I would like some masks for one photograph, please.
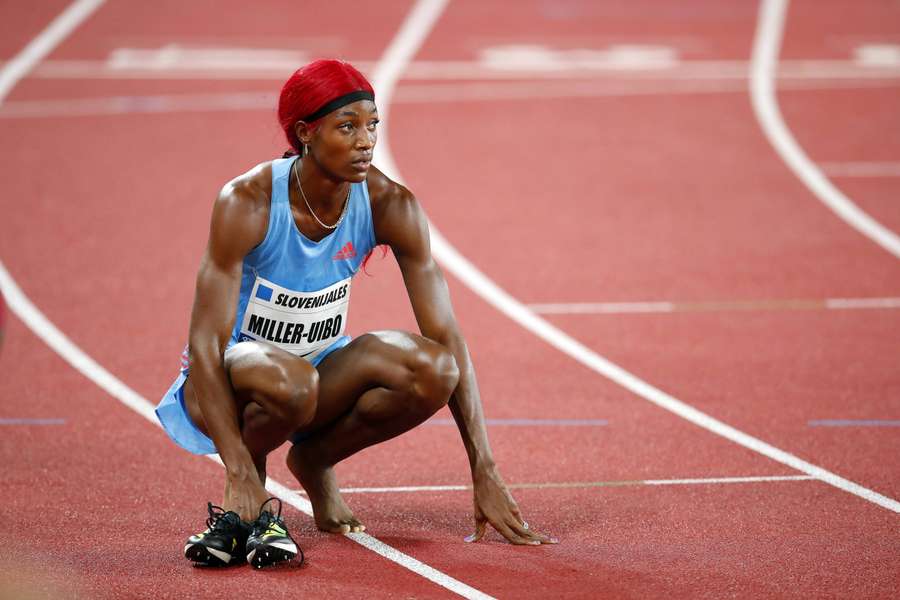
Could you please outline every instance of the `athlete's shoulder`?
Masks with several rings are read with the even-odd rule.
[[[376,168],[370,167],[368,175],[368,186],[372,208],[373,222],[377,241],[395,247],[395,252],[401,247],[418,245],[419,240],[427,240],[427,221],[413,193],[404,186],[392,180]]]
[[[268,226],[271,193],[272,189],[272,162],[268,161],[257,165],[251,169],[227,182],[220,190],[213,209],[211,228],[211,237],[229,245],[234,245],[244,251],[259,244],[264,239]]]
[[[268,205],[272,189],[272,161],[267,161],[259,164],[225,183],[219,193],[217,202],[226,205],[253,211],[262,208],[268,209]]]
[[[416,203],[415,197],[409,189],[391,179],[374,166],[370,166],[367,176],[367,184],[373,216],[376,220],[382,215],[409,208]]]

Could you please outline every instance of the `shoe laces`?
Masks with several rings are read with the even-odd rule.
[[[260,510],[259,517],[253,525],[253,535],[259,535],[264,533],[272,523],[279,525],[286,535],[296,546],[299,556],[299,564],[304,564],[305,556],[303,551],[288,531],[282,518],[282,503],[280,499],[276,497],[270,497],[261,505]],[[274,513],[266,508],[272,502],[277,503],[277,513]]]
[[[282,517],[282,503],[280,499],[276,497],[270,497],[261,505],[259,515],[255,523],[256,529],[260,532],[264,532],[272,522],[284,527],[284,523]],[[269,503],[277,503],[277,514],[267,508]]]
[[[206,522],[207,526],[211,532],[218,533],[228,533],[240,525],[240,517],[234,511],[226,511],[221,507],[213,505],[208,502],[208,510],[209,516]]]

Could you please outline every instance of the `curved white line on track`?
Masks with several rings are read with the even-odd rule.
[[[159,428],[153,404],[133,390],[85,353],[76,345],[37,309],[24,294],[0,261],[0,287],[12,311],[41,339],[73,367],[101,388]],[[439,585],[464,597],[483,600],[491,597],[382,542],[368,533],[347,535],[357,543]],[[265,487],[272,493],[309,516],[313,515],[311,504],[307,499],[270,477]],[[207,455],[210,460],[222,464],[218,455]]]
[[[24,294],[0,261],[0,287],[12,311],[41,339],[73,367],[111,395],[158,427],[160,427],[152,404],[117,378],[79,348],[42,313]],[[78,0],[62,13],[18,55],[0,70],[0,103],[19,80],[102,4],[103,0]],[[427,36],[446,6],[447,0],[419,0],[407,17],[378,64],[380,72],[397,74],[387,81],[387,85],[394,85],[396,78]],[[490,596],[386,544],[365,532],[346,536],[364,547],[465,598],[481,600],[494,600]],[[265,487],[284,501],[310,516],[313,516],[311,502],[270,477]],[[209,459],[222,465],[219,455],[208,455]],[[384,96],[391,97],[389,88]]]
[[[438,261],[476,294],[521,326],[549,344],[582,364],[650,402],[698,426],[755,452],[892,511],[900,513],[900,502],[876,492],[802,459],[722,422],[655,387],[595,352],[533,312],[526,306],[499,286],[456,250],[431,222],[432,252]],[[388,133],[387,128],[379,134],[379,168],[393,180],[403,181],[390,149]],[[379,83],[392,92],[400,72],[376,71],[377,77],[373,83],[377,90]],[[383,108],[379,107],[382,117],[386,114]]]
[[[777,152],[794,173],[815,195],[822,202],[848,224],[895,256],[900,259],[900,237],[865,213],[834,185],[810,159],[796,141],[784,121],[779,108],[775,92],[775,80],[788,0],[761,0],[751,62],[751,98],[754,111],[766,136]]]
[[[473,291],[510,318],[552,346],[570,356],[582,364],[650,402],[683,418],[698,426],[762,455],[885,508],[900,513],[900,502],[864,487],[741,431],[699,410],[659,389],[598,354],[534,313],[487,277],[453,248],[439,232],[432,227],[433,253],[446,267]]]
[[[39,35],[34,38],[14,57],[9,61],[5,63],[0,71],[0,104],[20,80],[25,76],[67,36],[102,5],[105,0],[76,0],[54,19]]]

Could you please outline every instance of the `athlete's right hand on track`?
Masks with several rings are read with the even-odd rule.
[[[255,521],[259,516],[260,507],[268,499],[268,495],[260,480],[254,468],[240,473],[227,473],[225,487],[224,498],[222,507],[226,510],[235,511],[243,521],[250,522]]]
[[[477,472],[473,478],[474,497],[475,532],[466,538],[465,542],[476,542],[484,536],[488,522],[511,543],[521,545],[558,544],[557,539],[532,530],[522,516],[517,504],[508,490],[497,469],[494,467]]]

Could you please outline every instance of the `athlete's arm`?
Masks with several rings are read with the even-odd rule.
[[[455,357],[460,373],[459,384],[450,399],[449,406],[460,432],[469,460],[473,478],[476,530],[466,541],[475,541],[481,538],[488,522],[511,542],[529,544],[555,541],[526,527],[516,503],[507,489],[496,466],[488,440],[476,378],[467,347],[454,315],[447,285],[441,270],[431,255],[427,220],[419,204],[407,189],[389,180],[373,168],[369,176],[377,241],[390,246],[400,267],[414,313],[422,335],[444,345]]]
[[[242,261],[248,252],[262,241],[267,229],[267,203],[260,201],[260,194],[267,193],[251,180],[241,178],[224,186],[214,205],[208,244],[198,272],[189,338],[191,366],[190,375],[206,429],[225,465],[227,474],[226,496],[230,496],[234,506],[228,507],[248,519],[255,518],[258,507],[253,505],[261,494],[261,484],[249,452],[242,440],[235,398],[224,366],[223,359],[234,323],[241,278]]]

